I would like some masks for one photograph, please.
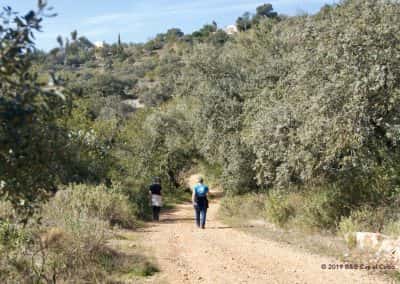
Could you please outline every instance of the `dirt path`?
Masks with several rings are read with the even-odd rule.
[[[153,224],[139,233],[144,235],[144,245],[154,253],[162,272],[152,282],[159,283],[259,283],[390,283],[374,275],[370,275],[365,271],[344,270],[334,271],[321,269],[321,264],[333,264],[341,262],[332,259],[310,254],[296,250],[286,245],[271,241],[260,239],[229,227],[219,222],[216,218],[218,207],[218,200],[210,203],[207,220],[206,229],[202,230],[195,227],[193,217],[193,209],[190,203],[178,206],[175,210],[162,214],[160,223]],[[191,186],[195,182],[196,176],[192,176],[189,181]]]

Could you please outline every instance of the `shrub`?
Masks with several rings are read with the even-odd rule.
[[[131,271],[135,275],[144,277],[147,276],[151,276],[160,270],[153,264],[147,261],[141,263]]]
[[[106,277],[98,258],[110,249],[106,248],[107,232],[107,224],[97,219],[89,218],[84,214],[77,215],[66,215],[63,221],[58,222],[58,227],[45,227],[34,224],[24,227],[11,223],[3,223],[0,227],[0,281],[7,283],[54,283],[58,281],[85,282]]]
[[[9,7],[2,9],[0,24],[0,51],[1,57],[0,88],[0,150],[1,154],[0,163],[0,197],[7,197],[15,206],[32,212],[35,202],[47,197],[47,193],[53,190],[56,182],[62,173],[65,150],[66,136],[66,130],[57,124],[57,120],[69,109],[65,102],[67,97],[57,91],[47,89],[40,85],[32,69],[33,55],[35,49],[33,41],[35,33],[41,30],[41,23],[48,10],[45,1],[38,1],[38,6],[35,11],[31,10],[24,16],[15,12]]]
[[[339,229],[342,234],[360,231],[375,232],[382,232],[384,229],[388,231],[395,231],[397,224],[394,210],[386,207],[382,207],[374,208],[370,206],[364,206],[359,209],[355,210],[351,212],[350,216],[342,218],[339,224]]]
[[[382,231],[383,227],[386,222],[386,218],[390,218],[390,210],[386,208],[373,208],[369,206],[365,206],[357,210],[352,212],[350,216],[354,220],[359,224],[359,230],[362,231],[378,232]]]
[[[42,249],[43,266],[39,267],[47,275],[56,275],[60,279],[68,280],[73,279],[94,279],[102,275],[102,270],[97,261],[98,257],[106,248],[106,241],[109,236],[107,223],[98,219],[88,217],[88,213],[83,211],[79,214],[70,214],[66,213],[63,220],[59,220],[58,227],[46,229],[40,236],[40,241],[37,241]]]
[[[287,195],[277,190],[272,190],[268,195],[266,203],[266,217],[272,222],[281,226],[285,225],[289,220],[291,218],[295,216],[295,209],[292,204],[288,200]]]
[[[151,217],[151,205],[150,203],[147,185],[145,181],[142,181],[138,184],[135,182],[130,183],[128,179],[127,184],[127,185],[125,189],[127,196],[129,196],[129,201],[136,206],[137,210],[136,210],[138,218],[146,220]]]
[[[26,279],[33,276],[33,271],[29,269],[29,260],[23,255],[31,240],[31,235],[28,230],[24,230],[22,227],[7,221],[0,221],[0,282],[5,283],[13,283],[26,282]]]
[[[16,214],[16,212],[14,208],[11,203],[12,202],[6,201],[1,201],[0,199],[0,220],[10,220],[15,218]]]
[[[398,237],[400,234],[400,221],[397,217],[397,220],[392,220],[388,222],[384,225],[383,233],[394,237]]]
[[[369,206],[364,206],[359,209],[355,210],[351,212],[350,216],[342,217],[338,226],[339,232],[345,239],[350,249],[356,245],[355,233],[360,231],[373,232],[381,232],[383,231],[388,234],[397,236],[400,232],[400,227],[398,222],[393,219],[393,210],[385,207],[373,208]]]
[[[254,218],[261,217],[262,213],[265,209],[265,197],[261,195],[253,194],[248,194],[244,195],[237,196],[233,195],[227,195],[222,199],[219,214],[224,217],[231,217],[250,218]]]
[[[108,188],[104,186],[91,186],[82,184],[80,185],[72,185],[63,190],[60,190],[51,201],[46,204],[43,208],[43,215],[57,221],[65,219],[65,216],[72,215],[78,215],[85,214],[89,218],[98,218],[109,223],[111,225],[119,225],[125,228],[130,228],[134,227],[136,222],[137,208],[129,202],[128,197],[118,192],[118,190],[114,188]]]
[[[43,205],[38,215],[32,218],[41,220],[41,224],[29,222],[24,226],[4,221],[0,225],[0,282],[24,283],[59,282],[67,281],[72,283],[93,282],[101,282],[108,278],[110,272],[119,271],[133,264],[127,261],[125,256],[108,247],[106,243],[111,236],[110,225],[118,224],[127,227],[135,226],[135,210],[131,207],[127,197],[121,194],[115,189],[108,189],[103,186],[73,185],[57,193],[50,201]]]
[[[233,196],[229,195],[231,196],[226,196],[222,199],[219,213],[223,216],[230,217],[239,216],[237,215],[241,212],[238,209],[241,203],[241,201],[240,196]]]
[[[350,216],[346,217],[342,217],[342,218],[339,224],[339,232],[341,235],[346,237],[346,235],[359,231],[359,229],[360,225],[358,224],[356,220],[355,220]]]
[[[305,203],[302,210],[302,219],[305,225],[310,228],[319,229],[323,229],[334,230],[337,226],[341,217],[342,216],[346,216],[347,211],[346,202],[343,198],[340,191],[337,187],[333,186],[326,186],[312,191],[308,194],[308,198],[305,199]]]

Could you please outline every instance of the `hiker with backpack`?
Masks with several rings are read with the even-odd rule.
[[[205,229],[206,217],[207,210],[208,206],[208,201],[207,197],[209,190],[209,188],[205,185],[202,177],[199,177],[198,182],[199,183],[195,185],[193,189],[192,198],[193,205],[195,210],[195,218],[197,227],[200,228]]]

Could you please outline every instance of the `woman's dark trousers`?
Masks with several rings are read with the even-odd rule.
[[[153,221],[159,221],[159,216],[161,207],[155,206],[152,207],[153,215]]]
[[[199,205],[195,205],[197,206],[194,206],[195,212],[196,225],[204,229],[205,227],[206,219],[207,207],[203,205],[204,206]]]

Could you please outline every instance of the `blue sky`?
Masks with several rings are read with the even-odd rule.
[[[76,29],[79,35],[85,35],[92,41],[105,41],[109,43],[115,42],[119,32],[124,42],[143,42],[153,37],[158,33],[163,32],[172,27],[180,27],[185,33],[189,33],[200,28],[205,24],[215,20],[220,27],[235,23],[237,17],[246,11],[254,12],[256,7],[266,2],[271,3],[274,7],[275,11],[289,15],[294,15],[300,13],[314,13],[326,3],[332,4],[333,0],[307,0],[303,1],[293,0],[271,0],[267,1],[249,0],[138,0],[117,0],[113,1],[107,0],[48,0],[49,6],[53,6],[58,16],[54,18],[46,18],[43,23],[43,33],[37,34],[37,47],[48,50],[55,46],[57,35],[67,36],[72,31]],[[24,13],[36,6],[37,0],[0,0],[1,6],[9,5],[19,12]]]

